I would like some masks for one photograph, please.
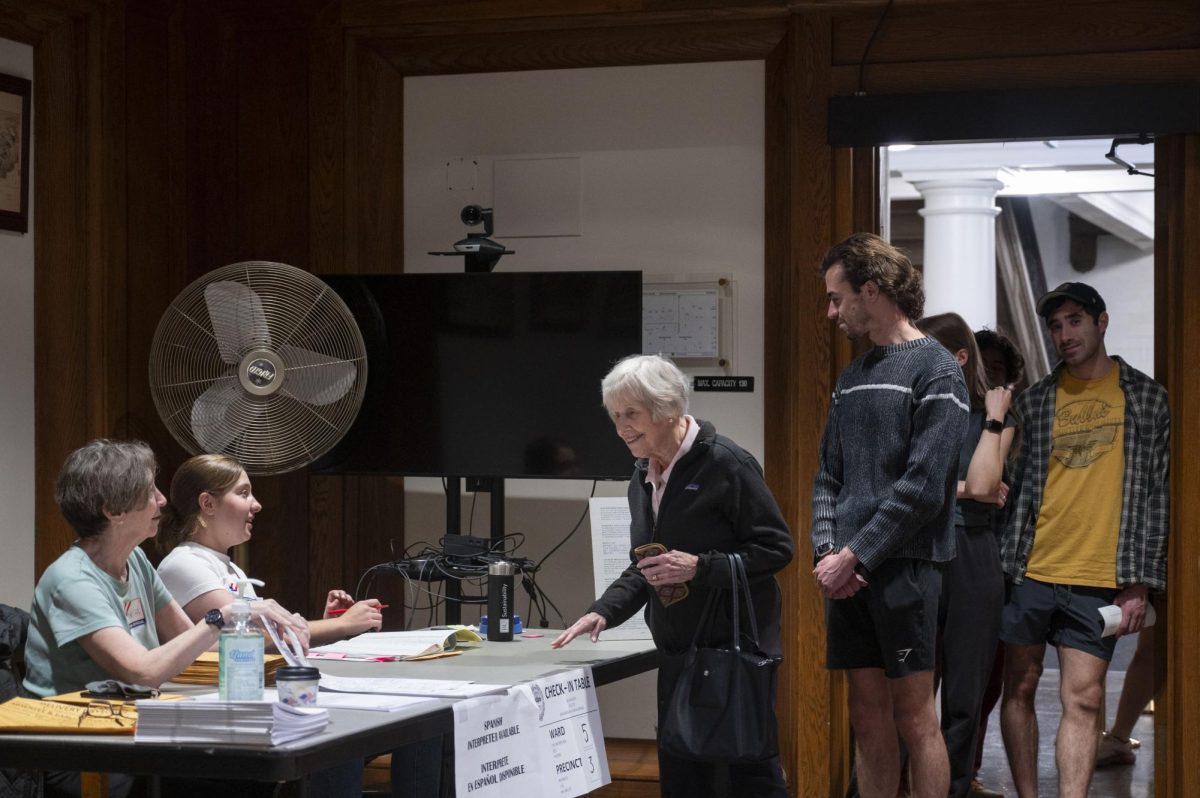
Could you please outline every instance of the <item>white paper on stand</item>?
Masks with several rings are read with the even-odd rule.
[[[1110,636],[1115,634],[1122,620],[1122,609],[1116,605],[1108,605],[1098,609],[1102,622],[1102,637]],[[1143,628],[1153,626],[1156,620],[1156,613],[1153,605],[1147,602],[1145,606],[1145,616],[1142,624]]]
[[[631,518],[627,497],[594,497],[589,499],[595,596],[599,597],[608,587],[630,564],[630,524]],[[638,612],[618,627],[606,629],[601,635],[601,639],[624,640],[649,640],[651,636],[642,613]]]
[[[580,668],[547,676],[515,686],[504,695],[491,696],[455,703],[455,780],[457,796],[553,796],[569,798],[587,793],[611,782],[591,668]]]

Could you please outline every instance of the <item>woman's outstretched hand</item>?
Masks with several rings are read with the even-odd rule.
[[[550,643],[551,647],[555,649],[563,647],[580,635],[587,634],[594,643],[598,641],[600,633],[607,627],[607,622],[600,614],[593,612],[588,612]]]

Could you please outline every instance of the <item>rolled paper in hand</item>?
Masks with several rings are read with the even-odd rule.
[[[1098,609],[1101,618],[1102,628],[1101,637],[1112,636],[1116,633],[1122,619],[1122,611],[1119,605],[1108,605]],[[1142,628],[1153,626],[1156,620],[1156,613],[1153,605],[1147,602]]]

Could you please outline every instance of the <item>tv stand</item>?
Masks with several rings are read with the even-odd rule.
[[[505,498],[504,478],[490,478],[468,477],[468,485],[476,492],[490,492],[490,539],[493,550],[504,542],[505,532],[504,502]],[[446,535],[461,535],[461,487],[463,476],[447,477],[446,494]],[[462,594],[460,581],[453,579],[447,579],[445,587],[446,606],[445,611],[445,624],[461,624],[461,602]]]

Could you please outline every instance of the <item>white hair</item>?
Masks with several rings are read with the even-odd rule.
[[[657,421],[670,417],[680,418],[688,412],[690,387],[688,379],[672,361],[659,355],[633,355],[620,360],[602,380],[602,399],[605,407],[613,413],[623,401],[632,401],[642,404],[650,410],[652,420]]]

